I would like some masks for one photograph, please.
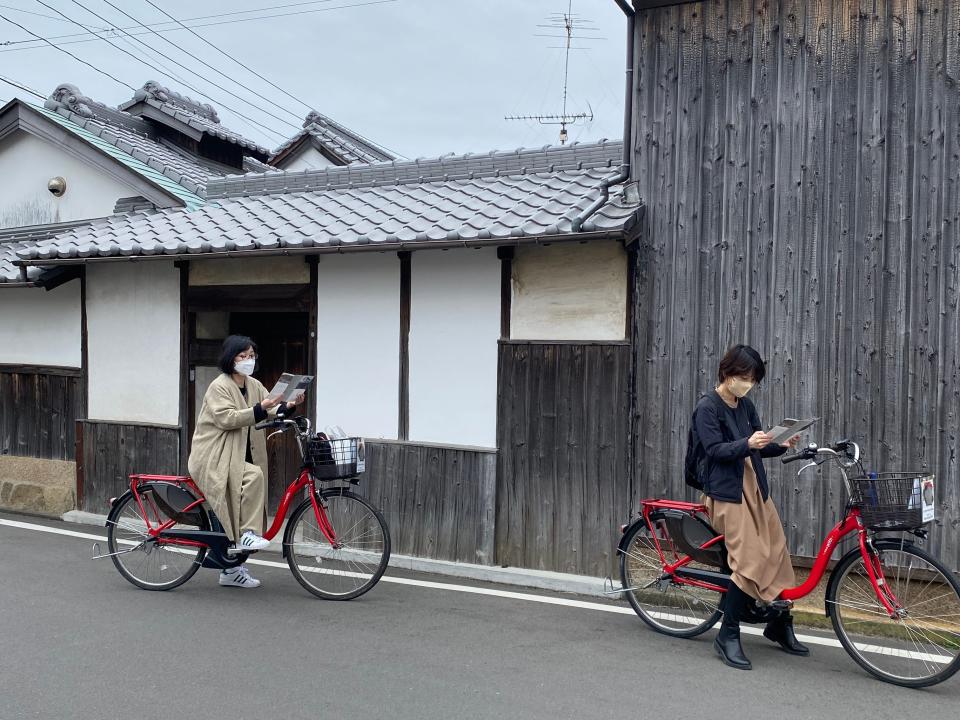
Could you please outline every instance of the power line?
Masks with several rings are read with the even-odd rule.
[[[192,70],[178,61],[159,50],[150,46],[137,38],[137,42],[143,45],[162,57],[187,71],[195,76],[205,80],[212,85],[222,90],[239,100],[243,103],[255,109],[259,109],[247,100],[209,79],[203,77],[197,72]],[[181,80],[189,89],[204,96],[241,117],[252,122],[262,129],[283,139],[285,136],[232,108],[224,103],[216,101],[212,97],[186,82]],[[86,7],[77,0],[70,0],[75,4],[101,20],[109,24],[109,20]],[[132,20],[136,21],[136,19],[118,8],[107,0],[107,4],[120,12]],[[291,123],[264,110],[260,111],[268,115],[281,122]],[[62,14],[57,10],[48,5],[42,0],[36,0],[36,1],[55,12]],[[144,62],[134,55],[132,56],[140,62]],[[128,51],[122,50],[126,53]],[[152,69],[159,69],[155,67]],[[174,47],[177,47],[174,43]]]
[[[181,27],[221,54],[281,92],[288,97],[310,109],[308,105],[281,88],[248,66],[226,52],[190,28],[185,25],[158,6],[151,0],[145,0],[145,2],[176,23]],[[277,105],[278,108],[301,121],[302,117],[282,106]],[[274,102],[250,88],[249,91],[268,103]]]
[[[250,21],[302,15],[397,2],[397,0],[372,0],[368,2],[361,2],[311,10],[304,10],[288,13],[281,13],[269,15],[256,15],[252,17],[243,18],[191,25],[195,29]],[[236,11],[183,19],[183,23],[215,18],[220,18],[243,13],[262,12],[266,10],[308,4],[316,4],[320,2],[329,2],[333,0],[314,0],[308,3],[296,3],[274,6],[258,10]],[[49,37],[50,40],[84,37],[90,35],[95,36],[88,39],[72,40],[59,45],[67,45],[91,42],[100,38],[100,34],[92,31],[81,33],[74,33]],[[115,31],[124,31],[131,30],[141,27],[146,29],[142,32],[126,33],[131,36],[149,34],[151,28],[171,24],[167,22],[145,24],[140,24],[123,28],[115,27]],[[0,43],[2,47],[37,42],[33,40],[21,40],[19,41],[7,41]],[[23,48],[9,47],[1,52],[12,52],[33,49],[41,45],[32,45]],[[169,28],[155,31],[161,33],[176,31],[180,28]],[[41,40],[47,39],[36,36]]]
[[[25,32],[36,38],[45,42],[52,47],[68,55],[79,62],[91,68],[97,72],[132,90],[135,88],[118,79],[112,75],[100,69],[70,52],[42,37],[34,33],[18,23],[1,14],[0,18],[18,27]]]
[[[222,49],[194,31],[194,30],[159,7],[151,0],[144,0],[149,4],[171,20],[190,33],[218,52],[242,67],[291,99],[310,110],[311,106],[291,94]]]
[[[221,54],[247,70],[285,95],[309,110],[313,109],[311,105],[294,96],[236,58],[223,50],[165,11],[150,0],[144,1],[149,4],[178,25],[192,34]],[[361,139],[372,145],[379,146],[395,155],[402,156],[398,153],[363,136],[355,131],[351,131]],[[268,99],[252,90],[256,95],[268,102],[272,102]],[[281,109],[298,118],[303,119],[282,107]],[[290,6],[312,4],[315,3],[295,3]]]
[[[41,13],[31,11],[7,5],[0,4],[0,8],[44,18],[58,21],[59,22],[69,22],[61,18]],[[95,26],[90,26],[101,32],[108,30],[106,28],[102,28]],[[32,41],[21,41],[24,42],[34,42]]]
[[[18,82],[0,75],[0,81],[4,82],[10,85],[18,88],[37,97],[41,100],[46,100],[46,97],[40,93]]]
[[[154,46],[153,50],[162,56],[196,76],[204,80],[235,98],[266,115],[299,131],[299,127],[287,120],[274,114],[268,110],[258,107],[246,99],[210,79],[206,78],[158,50]],[[246,87],[241,83],[228,76],[220,70],[169,39],[152,30],[153,34],[181,52],[187,55],[219,75],[247,91],[253,93],[270,104],[271,101]],[[142,24],[134,17],[109,0],[102,0],[109,6],[133,21]],[[78,0],[70,0],[75,4],[82,6]],[[297,119],[296,114],[286,111]],[[98,16],[93,11],[88,11]]]

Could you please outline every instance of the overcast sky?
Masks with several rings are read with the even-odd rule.
[[[563,32],[537,26],[566,11],[568,0],[336,0],[293,4],[293,0],[151,0],[177,19],[213,16],[185,24],[194,25],[249,19],[197,28],[196,32],[309,106],[409,158],[456,152],[502,150],[557,142],[559,128],[528,121],[504,121],[504,115],[560,113],[564,58],[563,39],[536,36]],[[234,63],[183,29],[161,35],[226,74],[222,77],[159,37],[141,29],[136,38],[110,38],[142,62],[90,36],[54,39],[65,49],[135,88],[153,78],[195,99],[202,95],[143,62],[165,66],[210,97],[224,124],[273,149],[281,142],[279,137],[237,116],[227,105],[286,137],[298,130],[308,109]],[[593,23],[580,34],[605,39],[573,41],[583,49],[570,52],[568,113],[593,110],[595,121],[570,127],[570,140],[621,139],[626,20],[613,0],[573,0],[573,14]],[[32,36],[0,18],[0,73],[48,96],[59,83],[70,82],[91,98],[115,106],[133,96],[129,89],[48,45],[32,49],[16,43]],[[24,12],[56,17],[54,9],[88,26],[125,28],[136,24],[102,0],[42,0],[0,0],[0,14],[47,38],[83,31],[69,22]],[[166,19],[145,0],[108,0],[141,23],[157,23]],[[38,100],[0,81],[0,99]],[[147,50],[145,44],[198,73],[200,77]],[[244,99],[248,105],[209,83],[213,81]],[[249,93],[249,88],[270,99],[270,104]],[[264,108],[292,125],[258,111]],[[248,20],[265,14],[286,16]]]

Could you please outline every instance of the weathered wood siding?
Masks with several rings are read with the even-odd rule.
[[[73,460],[75,451],[75,420],[85,415],[85,400],[80,370],[51,368],[0,368],[0,454],[5,454],[46,459]]]
[[[564,344],[505,342],[500,345],[498,433],[499,461],[497,499],[496,563],[500,564],[605,577],[614,571],[615,549],[621,523],[629,516],[631,492],[628,468],[630,347],[626,344]]]
[[[823,418],[808,438],[824,443],[848,436],[863,444],[871,470],[922,469],[937,473],[941,525],[930,545],[954,568],[960,567],[960,518],[957,447],[960,409],[960,0],[708,0],[638,14],[633,171],[649,210],[637,268],[635,331],[637,351],[638,433],[634,501],[645,495],[684,495],[680,470],[690,413],[698,394],[714,386],[717,361],[728,346],[741,340],[757,346],[768,361],[768,380],[754,393],[766,421],[813,413]],[[813,556],[824,532],[842,510],[845,497],[834,474],[824,482],[807,473],[801,480],[771,461],[772,480],[794,554]]]
[[[77,423],[80,437],[80,449],[78,461],[78,505],[81,510],[103,514],[107,513],[109,498],[121,495],[129,486],[129,475],[134,473],[151,474],[177,474],[179,459],[179,430],[175,428],[82,420]]]
[[[496,452],[491,450],[441,446],[408,442],[367,440],[367,468],[358,490],[382,510],[390,528],[393,553],[420,557],[489,565],[493,560],[496,477]]]

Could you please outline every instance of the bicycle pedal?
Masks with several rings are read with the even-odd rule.
[[[251,551],[239,548],[227,548],[226,553],[227,556],[232,558],[240,555],[247,554],[251,554],[256,551]]]
[[[784,611],[789,612],[793,607],[793,601],[789,600],[775,600],[770,603],[768,607],[773,610],[784,612]]]

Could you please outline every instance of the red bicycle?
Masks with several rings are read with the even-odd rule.
[[[283,536],[282,553],[295,577],[305,589],[323,599],[348,600],[368,592],[382,577],[390,557],[390,533],[380,510],[353,490],[365,468],[364,445],[360,438],[329,439],[311,435],[308,418],[268,420],[256,428],[276,428],[278,433],[294,430],[304,463],[299,475],[286,489],[272,524],[263,536],[270,541],[279,534],[292,502],[305,491],[306,497],[292,510]],[[130,490],[111,501],[111,509],[106,522],[109,553],[94,557],[110,557],[122,576],[141,589],[170,590],[188,581],[200,567],[225,569],[241,565],[251,554],[234,547],[195,482],[188,476],[130,475]],[[321,488],[319,483],[335,481],[347,483]]]
[[[849,497],[844,517],[826,536],[807,581],[784,592],[771,606],[751,608],[745,622],[764,622],[776,611],[790,608],[793,602],[811,593],[818,585],[839,542],[852,535],[858,544],[839,559],[829,577],[824,608],[843,647],[859,665],[881,680],[907,687],[926,687],[946,680],[960,669],[960,585],[952,572],[917,544],[925,538],[923,505],[932,506],[933,476],[916,473],[864,473],[857,444],[843,440],[829,448],[811,445],[781,462],[809,461],[799,472],[831,460],[840,467]],[[643,501],[640,517],[625,527],[618,547],[622,591],[640,618],[654,630],[674,637],[693,638],[712,628],[722,618],[722,599],[730,581],[723,536],[712,529],[705,505],[668,500],[652,499]],[[896,537],[880,537],[882,532],[898,532]]]

